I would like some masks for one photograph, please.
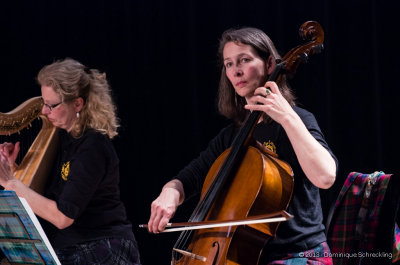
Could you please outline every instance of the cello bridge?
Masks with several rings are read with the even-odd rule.
[[[195,254],[187,251],[175,248],[173,248],[173,250],[185,256],[187,256],[191,258],[192,259],[199,260],[203,262],[206,262],[207,258],[199,255],[197,255]]]

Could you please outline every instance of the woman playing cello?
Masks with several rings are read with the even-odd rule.
[[[179,205],[186,199],[201,191],[203,182],[209,168],[219,155],[230,146],[241,125],[252,111],[261,111],[263,114],[253,133],[253,138],[278,155],[280,159],[290,163],[295,177],[293,195],[287,211],[295,217],[280,224],[275,237],[268,242],[263,252],[264,256],[260,264],[331,264],[332,260],[329,256],[329,248],[326,243],[319,192],[319,188],[326,189],[332,186],[335,180],[337,167],[337,160],[328,146],[313,114],[295,105],[294,96],[285,82],[281,82],[279,88],[275,82],[267,81],[276,66],[276,62],[280,57],[268,36],[260,30],[253,28],[229,29],[223,33],[219,47],[222,69],[219,88],[218,107],[220,113],[234,122],[225,128],[211,141],[206,149],[173,179],[165,184],[160,194],[151,204],[151,214],[148,224],[149,231],[155,233],[163,231]]]

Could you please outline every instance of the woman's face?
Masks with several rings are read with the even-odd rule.
[[[223,51],[224,64],[226,69],[226,75],[238,95],[247,99],[253,96],[254,90],[258,87],[263,86],[268,74],[266,62],[260,57],[252,46],[236,42],[229,42],[225,44]]]
[[[64,129],[69,132],[72,130],[73,126],[77,120],[76,113],[81,110],[75,105],[75,100],[68,102],[62,102],[59,95],[55,92],[53,88],[48,86],[41,86],[42,97],[44,104],[42,108],[42,113],[47,116],[50,121],[55,126]]]

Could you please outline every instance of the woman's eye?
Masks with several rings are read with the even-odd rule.
[[[244,62],[248,62],[251,60],[248,58],[242,58],[241,61]]]
[[[232,64],[233,63],[229,62],[225,64],[225,67],[228,68],[232,66]]]

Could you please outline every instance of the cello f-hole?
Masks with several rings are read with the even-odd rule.
[[[220,248],[220,244],[216,241],[214,241],[212,245],[212,247],[217,247],[217,249],[212,265],[216,265],[218,263],[216,263],[218,259],[219,255]]]

